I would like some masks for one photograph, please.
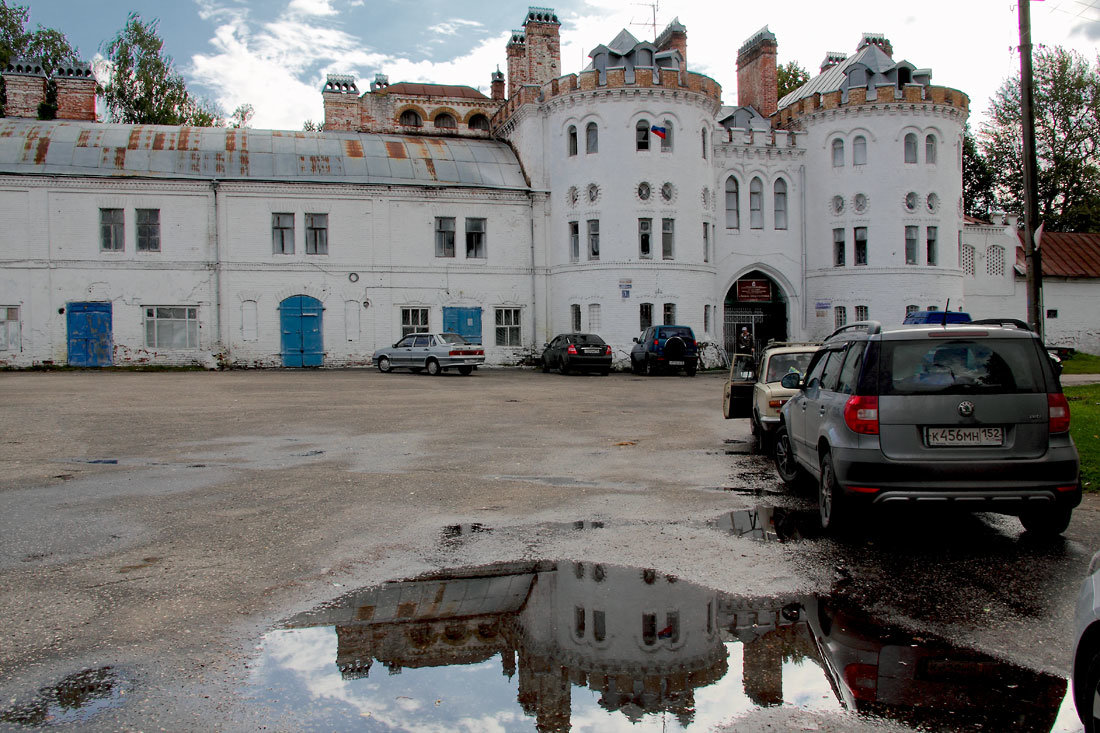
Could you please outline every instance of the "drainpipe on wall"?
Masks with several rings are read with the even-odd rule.
[[[220,250],[219,221],[219,208],[218,204],[219,190],[219,183],[217,179],[212,179],[211,184],[213,199],[213,227],[215,279],[215,324],[216,344],[220,350],[224,350],[223,362],[229,363],[229,345],[223,334],[222,301],[222,258]]]
[[[805,166],[804,164],[799,167],[800,191],[800,214],[801,224],[800,228],[801,244],[801,298],[803,302],[803,319],[801,333],[803,339],[808,335],[809,309],[808,304],[806,268],[807,264],[807,238],[806,205]]]
[[[533,337],[539,334],[537,303],[538,299],[537,290],[536,251],[535,244],[535,201],[532,195],[531,200],[532,208],[530,220],[530,239],[529,243],[530,247],[531,266],[532,288],[532,335],[533,339],[532,343],[533,347],[537,347],[538,339]]]

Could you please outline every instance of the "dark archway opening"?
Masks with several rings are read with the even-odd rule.
[[[771,341],[788,341],[788,302],[779,284],[761,271],[755,270],[742,275],[727,292],[724,304],[724,341],[727,355],[745,351],[737,345],[742,328],[747,328],[752,352],[758,355],[764,345]]]

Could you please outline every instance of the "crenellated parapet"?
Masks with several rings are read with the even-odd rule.
[[[931,112],[937,110],[959,115],[964,119],[969,115],[969,97],[959,90],[917,83],[910,83],[899,86],[895,84],[861,87],[810,94],[779,110],[772,119],[775,126],[780,129],[799,129],[812,118],[833,111],[874,111],[888,108],[909,107],[913,109],[924,108]]]

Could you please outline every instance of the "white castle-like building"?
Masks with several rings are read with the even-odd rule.
[[[324,85],[324,132],[103,124],[94,119],[94,79],[83,65],[58,71],[59,120],[34,120],[48,78],[33,63],[13,62],[4,73],[8,102],[0,127],[0,365],[200,364],[206,366],[352,366],[369,364],[373,350],[415,330],[455,331],[484,344],[489,364],[520,364],[560,331],[601,333],[624,364],[633,337],[650,324],[675,323],[693,326],[698,339],[732,349],[733,333],[748,325],[758,340],[820,338],[844,322],[870,318],[897,325],[910,309],[964,308],[975,280],[995,279],[979,288],[984,315],[1023,317],[1022,288],[1015,283],[1015,238],[1007,229],[982,227],[980,249],[964,243],[961,146],[969,99],[961,91],[932,85],[930,71],[896,59],[884,36],[865,34],[852,55],[828,53],[817,77],[777,100],[775,36],[764,27],[737,51],[738,105],[725,107],[718,83],[689,69],[686,28],[675,20],[651,43],[624,32],[592,51],[587,69],[562,75],[558,19],[551,9],[533,8],[507,44],[507,74],[494,72],[489,97],[470,87],[388,82],[380,73],[364,94],[352,76],[330,75]],[[1001,268],[981,266],[1001,247]]]

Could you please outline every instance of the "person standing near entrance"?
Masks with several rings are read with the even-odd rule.
[[[737,345],[737,351],[740,353],[754,353],[753,340],[748,328],[743,326],[738,334]]]

